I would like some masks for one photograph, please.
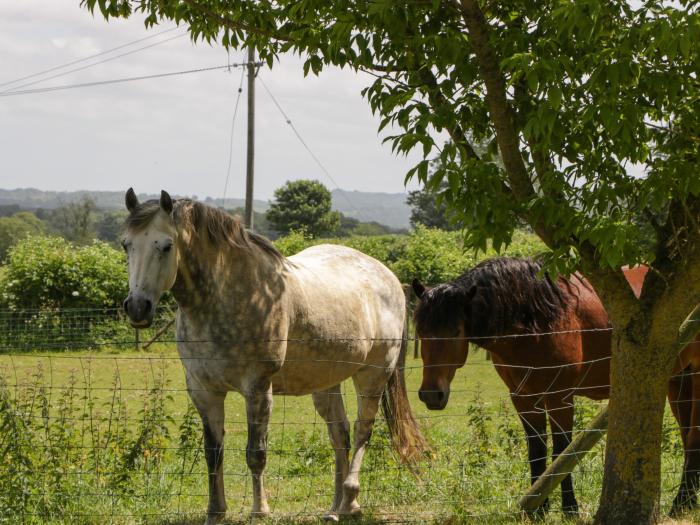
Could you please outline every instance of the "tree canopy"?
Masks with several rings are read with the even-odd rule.
[[[42,221],[30,212],[19,212],[9,216],[0,217],[0,263],[2,263],[11,247],[19,241],[31,235],[36,235],[44,233],[45,227]]]
[[[297,230],[302,230],[314,237],[336,231],[340,223],[340,214],[331,210],[331,195],[327,188],[318,181],[308,180],[297,180],[288,182],[274,192],[275,201],[271,205],[266,215],[269,222],[276,231],[285,234]]]
[[[382,115],[382,128],[392,122],[400,131],[389,139],[399,152],[422,146],[426,158],[409,173],[434,189],[446,180],[452,190],[446,196],[467,228],[467,245],[484,248],[491,237],[497,247],[509,241],[519,219],[527,220],[560,257],[587,257],[596,264],[618,268],[621,263],[651,262],[663,255],[664,238],[651,250],[642,250],[636,220],[641,215],[663,229],[672,210],[675,233],[682,232],[685,214],[677,210],[679,203],[699,194],[697,104],[700,24],[695,1],[673,3],[653,1],[632,5],[627,2],[527,2],[519,0],[481,5],[475,1],[449,2],[414,0],[399,2],[385,0],[328,2],[316,0],[270,2],[149,0],[83,0],[91,10],[97,7],[107,16],[129,16],[135,9],[147,13],[147,25],[168,18],[188,25],[193,39],[217,40],[225,46],[255,45],[263,59],[271,65],[279,54],[288,50],[305,54],[305,72],[318,73],[329,64],[369,72],[376,80],[363,91],[374,111]],[[437,151],[444,167],[429,174],[427,158]],[[490,152],[478,155],[467,138],[491,144]],[[454,143],[438,147],[433,131],[446,131]],[[492,162],[497,146],[502,156],[504,170]],[[628,166],[638,164],[644,176],[630,175]]]

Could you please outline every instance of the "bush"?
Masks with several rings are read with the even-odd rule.
[[[124,254],[99,241],[87,246],[77,247],[60,237],[30,237],[19,242],[10,250],[0,285],[0,307],[13,310],[28,309],[49,309],[82,308],[101,309],[118,307],[126,296],[128,289],[127,269]]]
[[[390,267],[402,283],[409,283],[416,277],[428,285],[452,280],[476,263],[475,258],[464,253],[461,235],[459,232],[447,232],[442,230],[429,228],[419,225],[408,238],[403,256]]]
[[[355,236],[343,238],[323,239],[311,239],[301,230],[275,240],[276,247],[286,256],[291,256],[310,246],[321,244],[340,244],[354,248],[375,258],[391,269],[403,283],[410,283],[415,277],[428,284],[434,284],[452,280],[485,258],[497,255],[496,251],[490,248],[485,253],[463,252],[462,234],[458,232],[449,232],[419,225],[410,235]],[[547,247],[533,234],[523,231],[516,231],[510,246],[502,254],[517,257],[530,257],[542,253]]]

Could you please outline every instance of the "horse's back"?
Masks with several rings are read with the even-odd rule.
[[[287,289],[290,314],[289,335],[285,363],[277,381],[279,391],[298,394],[321,390],[339,383],[365,366],[392,369],[398,357],[405,319],[405,300],[402,288],[397,278],[380,262],[354,249],[336,245],[317,245],[289,258]]]
[[[560,317],[546,334],[534,334],[512,339],[504,339],[493,349],[494,359],[499,374],[512,391],[525,395],[545,394],[567,397],[571,395],[580,395],[597,399],[608,398],[609,388],[610,327],[607,313],[593,288],[581,275],[574,275],[567,279],[560,277],[557,283],[568,305]]]
[[[383,309],[388,308],[393,312],[401,311],[403,316],[405,305],[405,299],[401,285],[395,275],[379,261],[357,250],[339,245],[323,244],[308,248],[289,258],[292,265],[291,272],[301,286],[306,297],[311,297],[323,303],[330,302],[332,307],[343,300],[351,302],[359,298],[370,299]]]

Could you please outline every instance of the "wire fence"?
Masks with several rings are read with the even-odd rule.
[[[0,312],[0,523],[137,523],[182,524],[203,522],[207,501],[207,470],[202,447],[201,422],[186,393],[183,368],[175,348],[174,309],[159,310],[154,326],[136,335],[116,310],[79,310],[55,312]],[[529,487],[529,466],[524,432],[505,386],[484,351],[473,351],[453,381],[449,403],[444,411],[428,411],[418,399],[423,363],[409,357],[404,371],[413,412],[433,447],[433,453],[414,469],[405,468],[394,454],[386,422],[378,421],[362,468],[360,498],[366,522],[507,523],[520,519],[519,499]],[[269,428],[268,461],[265,476],[272,514],[284,523],[304,523],[315,520],[327,510],[333,498],[334,452],[327,436],[327,428],[308,397],[276,396]],[[244,400],[234,392],[227,398],[224,470],[229,520],[247,520],[252,502],[251,481],[246,462],[247,422]],[[595,512],[602,481],[604,440],[582,459],[572,476],[583,516]],[[667,412],[663,431],[663,508],[667,510],[681,480],[683,450],[677,424]],[[581,432],[603,405],[578,396],[574,405],[577,432]],[[351,422],[357,413],[354,388],[347,382],[340,389]],[[561,513],[558,490],[551,499],[553,521]],[[519,392],[524,397],[547,393]],[[327,362],[318,361],[320,374]]]

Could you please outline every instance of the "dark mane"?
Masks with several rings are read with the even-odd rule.
[[[230,247],[244,249],[250,249],[255,246],[272,257],[282,260],[283,256],[268,239],[258,234],[245,229],[238,216],[234,216],[225,211],[199,202],[186,199],[179,199],[173,202],[173,219],[178,229],[186,231],[199,239],[204,239],[212,245],[218,247]],[[150,200],[138,205],[127,218],[125,224],[126,229],[137,231],[144,229],[153,219],[160,209],[159,200]]]
[[[467,337],[484,337],[517,333],[535,333],[548,331],[567,309],[569,305],[562,291],[546,274],[543,279],[537,275],[542,267],[539,262],[528,259],[499,257],[484,261],[451,282],[439,285],[425,292],[415,312],[416,329],[423,335],[444,336],[454,335],[463,325]]]

